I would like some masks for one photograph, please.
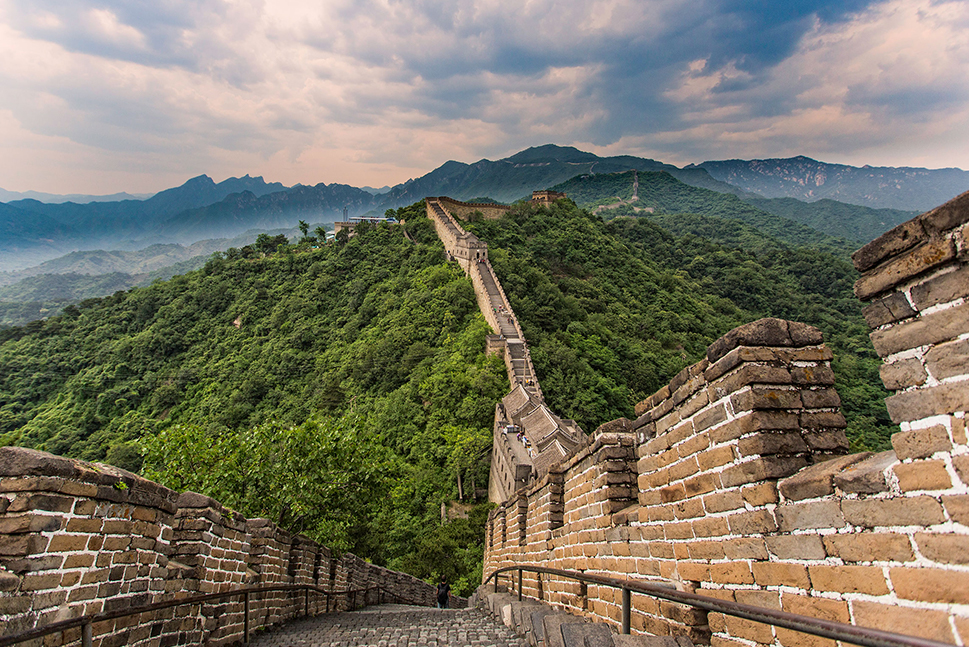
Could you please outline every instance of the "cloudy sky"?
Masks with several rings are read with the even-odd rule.
[[[571,145],[602,154],[635,154],[679,165],[711,159],[781,157],[803,154],[826,161],[853,164],[969,168],[969,2],[963,0],[147,0],[0,0],[0,188],[65,193],[152,192],[205,172],[217,180],[249,173],[287,184],[328,182],[381,186],[421,175],[449,160],[496,159],[544,142]]]

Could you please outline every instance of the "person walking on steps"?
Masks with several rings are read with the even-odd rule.
[[[450,588],[445,577],[442,576],[440,584],[437,587],[437,607],[441,609],[445,609],[449,608],[449,594]]]

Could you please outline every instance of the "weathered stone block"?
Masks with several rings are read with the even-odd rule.
[[[773,318],[765,318],[739,327],[732,330],[712,344],[707,350],[707,358],[712,363],[723,357],[730,351],[739,346],[772,346],[785,347],[814,345],[822,343],[822,336],[819,330],[806,324]]]
[[[918,245],[904,254],[888,260],[876,270],[866,273],[855,283],[854,292],[859,299],[865,301],[878,294],[892,288],[902,282],[950,261],[956,257],[956,247],[951,239],[931,239]]]
[[[888,491],[889,487],[886,476],[886,470],[898,460],[894,451],[890,450],[873,455],[862,461],[850,466],[842,472],[833,476],[833,483],[845,493],[860,494],[871,494]]]
[[[863,308],[863,314],[869,327],[874,329],[886,324],[906,319],[917,314],[903,293],[896,292],[880,299],[875,300]]]
[[[899,393],[886,399],[886,406],[893,421],[897,423],[917,420],[936,415],[941,415],[969,411],[969,389],[964,382],[942,384],[937,386]]]
[[[939,344],[927,352],[925,356],[925,365],[932,376],[939,380],[969,374],[969,339],[955,341]]]
[[[823,388],[819,389],[801,389],[801,398],[803,406],[807,409],[832,408],[840,407],[841,403],[840,396],[834,388]]]
[[[927,378],[927,374],[919,358],[909,358],[889,363],[884,363],[880,368],[880,376],[887,389],[896,390],[923,384]]]
[[[870,499],[844,500],[841,505],[845,518],[850,524],[869,528],[880,527],[911,526],[929,526],[944,522],[945,517],[939,502],[933,498],[926,496],[891,499]]]
[[[739,439],[738,448],[741,456],[784,454],[794,454],[807,451],[808,447],[800,435],[794,432],[759,432]]]
[[[904,599],[932,602],[955,604],[969,604],[969,589],[966,585],[965,573],[960,571],[949,571],[933,568],[917,568],[900,567],[890,569],[889,573],[896,595]]]
[[[913,301],[920,310],[943,303],[947,303],[956,299],[969,295],[969,267],[964,266],[955,271],[946,273],[914,286],[911,290],[911,296]]]
[[[789,500],[800,500],[825,496],[834,493],[834,476],[850,466],[871,456],[870,452],[864,452],[830,460],[809,467],[790,477],[779,482],[778,487],[782,495]]]
[[[876,351],[882,357],[905,350],[931,344],[935,344],[953,339],[969,329],[969,302],[958,306],[935,312],[871,333],[871,339]]]
[[[839,558],[847,562],[893,561],[902,562],[914,560],[914,554],[907,536],[893,533],[877,533],[864,532],[853,534],[828,534],[823,537],[824,546],[828,555]]]
[[[923,490],[939,490],[951,488],[952,484],[944,462],[939,460],[921,460],[911,463],[900,463],[895,465],[893,469],[899,481],[900,489],[904,492]]]
[[[819,535],[809,534],[783,535],[772,536],[765,539],[768,550],[775,556],[780,559],[809,560],[824,560],[827,555]]]
[[[799,530],[828,528],[837,529],[844,527],[845,520],[837,501],[819,501],[782,505],[776,509],[779,527],[782,532],[793,532]]]

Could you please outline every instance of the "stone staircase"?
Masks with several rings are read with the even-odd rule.
[[[524,639],[532,647],[695,647],[692,641],[688,636],[624,635],[617,634],[614,628],[602,623],[594,623],[590,619],[566,613],[542,602],[532,599],[519,600],[516,595],[495,591],[493,586],[483,586],[469,599],[469,608],[476,608],[487,612]]]

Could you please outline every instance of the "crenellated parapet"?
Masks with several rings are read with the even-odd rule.
[[[958,644],[969,642],[969,448],[965,424],[969,393],[969,315],[963,314],[969,292],[969,193],[894,229],[853,255],[861,276],[855,292],[870,304],[864,309],[875,348],[885,361],[881,377],[895,393],[888,401],[889,412],[901,428],[888,452],[850,454],[828,350],[816,328],[770,318],[734,329],[708,347],[706,359],[681,371],[668,385],[636,406],[636,421],[617,420],[598,430],[592,444],[549,470],[548,475],[495,510],[489,521],[484,573],[520,562],[660,582],[703,595]],[[669,603],[636,598],[632,630],[660,634],[688,634],[696,643],[724,645],[807,645],[804,634]],[[526,574],[525,594],[616,626],[621,609],[616,591]]]
[[[309,584],[335,592],[378,585],[408,601],[434,606],[437,588],[412,576],[371,565],[349,553],[340,555],[308,538],[288,532],[266,519],[247,519],[209,497],[190,492],[179,493],[112,466],[64,458],[26,448],[0,447],[0,637],[85,615],[137,607],[196,594],[222,592],[246,586],[277,584]],[[243,600],[237,597],[222,601],[162,610],[94,625],[95,644],[229,644],[239,642],[243,629]],[[255,596],[250,606],[251,627],[274,625],[302,614],[304,601],[284,591]],[[324,612],[325,602],[321,596],[310,596],[310,612]]]

